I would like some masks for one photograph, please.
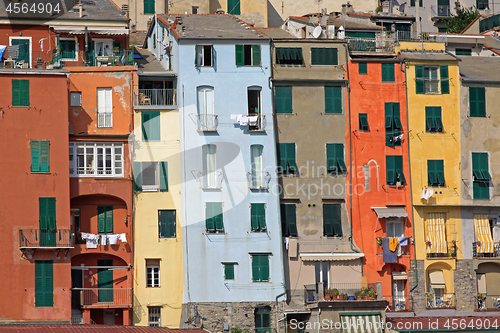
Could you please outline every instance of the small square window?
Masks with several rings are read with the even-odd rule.
[[[70,106],[75,107],[82,106],[81,93],[82,92],[71,92],[70,95]]]
[[[198,14],[199,8],[198,6],[192,6],[192,14]]]
[[[235,270],[234,272],[235,263],[224,263],[224,279],[227,280],[234,280],[235,278]]]
[[[160,260],[158,259],[146,259],[146,287],[160,287]]]
[[[359,130],[362,131],[369,131],[369,127],[368,122],[367,113],[360,113],[359,116]]]

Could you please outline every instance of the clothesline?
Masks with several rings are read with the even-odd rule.
[[[125,233],[117,234],[99,234],[85,233],[81,233],[81,238],[86,240],[86,245],[87,249],[96,248],[99,242],[99,245],[113,245],[117,244],[118,239],[123,243],[127,243],[126,235]]]
[[[258,117],[260,116],[254,116],[240,115],[232,114],[231,116],[231,120],[237,120],[235,121],[239,122],[240,126],[246,126],[248,125],[253,126],[257,125]]]

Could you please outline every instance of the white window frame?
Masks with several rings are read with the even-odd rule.
[[[159,288],[160,286],[160,266],[153,265],[150,265],[146,266],[146,287],[151,288]],[[151,273],[151,279],[148,277]]]
[[[32,45],[33,47],[32,41],[32,37],[15,37],[9,36],[9,46],[12,46],[12,40],[16,39],[17,40],[29,40],[29,67],[32,68],[33,68],[32,63]]]
[[[69,145],[70,171],[70,177],[124,177],[124,160],[123,156],[124,152],[124,147],[123,143],[70,142]],[[97,162],[98,160],[98,148],[104,148],[102,161],[106,161],[106,148],[111,148],[111,152],[109,155],[111,159],[111,166],[107,171],[105,166],[98,168]],[[78,168],[78,156],[83,156],[83,167]],[[78,155],[78,149],[83,149],[83,154]]]
[[[75,38],[61,37],[60,40],[68,40],[75,41],[75,58],[62,58],[63,61],[78,61],[79,47],[79,45],[78,40],[73,39]]]
[[[142,192],[156,192],[160,190],[159,163],[157,162],[141,162],[141,175],[140,175],[142,179]],[[155,184],[151,185],[144,185],[144,177],[145,163],[150,163],[155,166]]]
[[[252,188],[260,188],[264,187],[263,162],[263,145],[256,144],[250,146],[251,160],[251,176]],[[260,156],[256,154],[256,151],[260,152]]]
[[[210,45],[205,44],[201,45],[196,45],[196,49],[197,59],[196,67],[214,67],[214,66],[213,45]],[[206,47],[210,47],[211,55],[210,53],[211,63],[208,65],[204,63],[205,57],[205,53]]]
[[[386,236],[392,238],[397,237],[395,238],[403,237],[404,235],[404,224],[401,218],[386,218]],[[401,228],[401,234],[399,235],[395,235],[396,227],[397,224],[399,224]]]
[[[439,67],[437,66],[424,66],[424,93],[427,94],[440,94],[440,78]],[[436,72],[436,77],[432,79],[431,70],[430,72],[431,69]],[[426,77],[425,74],[426,69],[429,69],[429,77]],[[435,85],[436,90],[429,90]]]
[[[81,107],[82,105],[82,92],[80,91],[74,91],[70,92],[70,106],[73,107]],[[76,106],[73,101],[73,96],[78,96],[78,103]]]
[[[203,188],[210,189],[214,189],[218,188],[217,179],[217,145],[213,144],[202,145],[203,161]]]
[[[153,327],[161,327],[161,307],[157,306],[152,306],[154,307],[148,307],[148,326]],[[153,320],[153,317],[159,319],[157,320]]]
[[[113,89],[110,87],[99,87],[96,89],[97,99],[97,128],[113,128],[113,116],[112,118],[113,100],[112,96],[113,94]],[[100,96],[102,91],[105,95],[100,97]],[[104,98],[104,100],[101,99]]]

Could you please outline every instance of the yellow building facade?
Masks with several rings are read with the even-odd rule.
[[[460,159],[460,107],[459,94],[460,88],[458,59],[446,52],[444,43],[428,42],[400,43],[398,51],[406,70],[406,76],[409,132],[404,134],[409,143],[409,152],[413,207],[416,260],[415,266],[418,272],[418,289],[420,296],[417,307],[424,308],[455,307],[455,290],[454,275],[457,268],[457,260],[463,259],[462,247],[460,199],[461,182]]]

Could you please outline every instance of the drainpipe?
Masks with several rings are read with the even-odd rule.
[[[410,152],[410,145],[409,134],[407,142],[408,144],[408,156],[409,178],[410,196],[411,202],[412,218],[413,240],[415,236],[415,227],[413,215],[413,206],[412,183],[411,173]],[[407,75],[407,71],[408,61],[405,61],[404,71],[405,75],[405,90],[406,104],[407,126],[407,130],[409,127],[409,121],[408,102],[408,98]],[[416,252],[416,243],[414,239],[414,255],[415,281],[415,285],[410,288],[409,292],[411,293],[418,285],[418,275],[417,271]],[[403,64],[401,62],[400,66]]]
[[[278,317],[278,298],[279,298],[285,295],[286,291],[286,287],[284,291],[284,292],[276,296],[276,329],[277,333],[279,333],[279,321],[280,321]]]

